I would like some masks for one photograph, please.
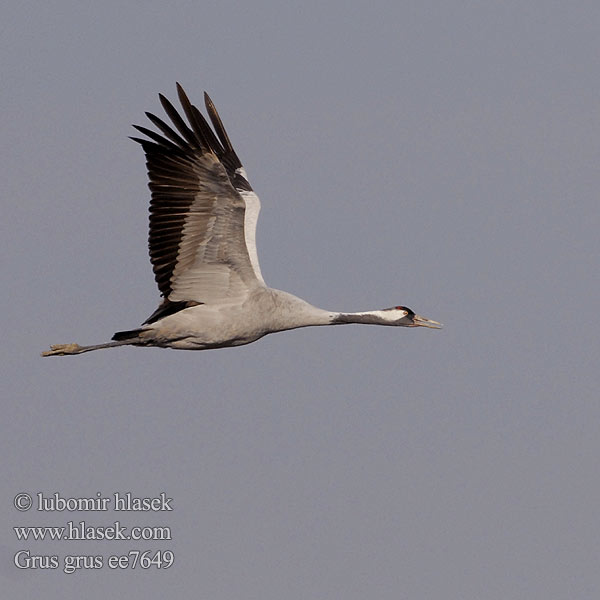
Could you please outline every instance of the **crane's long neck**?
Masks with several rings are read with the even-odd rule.
[[[388,324],[398,318],[388,311],[378,310],[355,312],[350,313],[329,311],[318,308],[291,294],[277,290],[271,290],[276,301],[273,316],[272,330],[283,330],[301,327],[346,324],[356,323],[365,324]]]
[[[311,307],[311,310],[304,315],[304,322],[302,326],[316,326],[327,325],[350,324],[369,324],[384,325],[389,324],[397,319],[397,316],[393,315],[388,311],[377,310],[356,312],[334,312]]]
[[[365,311],[354,313],[348,313],[336,312],[319,308],[292,294],[280,290],[270,289],[263,293],[268,293],[272,304],[271,318],[273,319],[273,329],[294,329],[298,327],[311,327],[321,325],[341,325],[347,323],[376,323],[377,317],[384,311]]]

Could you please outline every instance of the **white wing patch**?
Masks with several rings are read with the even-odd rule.
[[[265,283],[261,273],[256,246],[256,226],[261,206],[258,196],[252,191],[240,191],[240,194],[244,200],[246,206],[245,211],[244,229],[245,241],[249,256],[250,262],[256,277],[261,283]],[[245,171],[242,166],[237,171],[246,178]]]

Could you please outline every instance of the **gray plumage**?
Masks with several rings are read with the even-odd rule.
[[[354,313],[341,313],[322,310],[286,292],[267,287],[261,273],[256,250],[255,234],[260,202],[249,183],[246,174],[211,99],[205,94],[206,109],[214,130],[177,83],[178,95],[188,124],[164,96],[159,95],[162,106],[175,128],[151,113],[145,114],[161,133],[139,126],[133,126],[147,138],[133,138],[145,151],[151,193],[150,212],[149,251],[156,282],[163,299],[156,311],[137,329],[115,333],[112,342],[89,346],[74,344],[53,345],[43,356],[78,354],[98,349],[127,345],[199,350],[248,344],[269,333],[302,327],[351,323],[440,328],[440,323],[423,318],[404,306]]]

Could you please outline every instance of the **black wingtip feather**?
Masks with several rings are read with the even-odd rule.
[[[173,151],[181,152],[182,146],[169,140],[157,133],[143,126],[133,125],[133,127],[161,146]],[[177,136],[174,138],[183,143],[183,140]],[[182,147],[185,148],[185,145]]]
[[[189,128],[173,105],[166,97],[159,93],[159,97],[163,108],[182,136],[183,136],[190,146],[197,147],[198,141],[193,131]]]
[[[203,148],[208,151],[211,151],[217,155],[221,154],[223,150],[213,134],[205,120],[196,108],[191,103],[183,88],[177,83],[178,97],[185,114],[191,126],[193,131]]]
[[[205,105],[209,116],[215,130],[225,149],[230,153],[235,154],[233,147],[214,104],[208,94],[204,92]]]
[[[145,113],[148,118],[157,128],[161,130],[164,135],[176,145],[183,149],[187,149],[190,144],[179,135],[166,123],[161,119],[152,113],[147,112]]]

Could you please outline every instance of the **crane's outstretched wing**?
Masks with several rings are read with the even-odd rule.
[[[177,84],[178,96],[189,124],[185,123],[172,104],[163,95],[159,95],[161,103],[175,130],[150,112],[145,114],[161,133],[157,133],[144,127],[133,126],[150,139],[132,138],[141,144],[145,153],[151,191],[149,245],[150,257],[158,287],[165,299],[149,323],[187,304],[224,304],[241,302],[255,286],[265,286],[258,262],[254,234],[261,203],[247,181],[245,171],[232,146],[213,103],[205,92],[205,104],[214,132],[198,109],[191,104],[181,86]]]

